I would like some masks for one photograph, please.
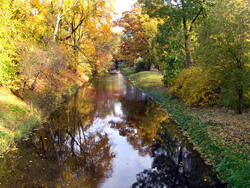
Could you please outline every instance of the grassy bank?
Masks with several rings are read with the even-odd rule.
[[[159,103],[164,110],[180,125],[184,133],[194,144],[197,149],[201,154],[208,164],[212,164],[216,169],[222,180],[227,182],[234,187],[248,187],[250,178],[249,173],[248,150],[249,146],[248,142],[249,122],[248,123],[249,113],[238,115],[231,111],[223,108],[214,107],[208,108],[196,108],[188,106],[180,100],[169,95],[168,91],[161,82],[162,76],[160,73],[147,71],[143,72],[135,73],[133,68],[125,68],[123,71],[135,85],[142,89],[150,96]]]
[[[15,146],[15,142],[25,137],[29,134],[29,132],[34,126],[38,125],[42,122],[42,118],[41,113],[32,107],[32,105],[29,105],[25,102],[11,93],[11,91],[4,88],[0,88],[0,144],[0,154],[2,154],[8,150],[8,149],[16,147]]]
[[[23,138],[27,137],[32,129],[40,125],[44,122],[51,112],[58,108],[62,102],[68,99],[69,97],[77,92],[77,87],[81,86],[85,82],[88,77],[81,78],[72,71],[70,70],[65,70],[60,77],[54,79],[54,84],[48,89],[44,80],[39,78],[35,89],[33,90],[28,89],[25,91],[24,100],[21,99],[12,93],[9,89],[0,86],[0,156],[2,155],[11,149],[15,149],[17,142]]]

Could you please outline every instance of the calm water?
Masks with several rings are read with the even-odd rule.
[[[223,187],[210,166],[205,165],[199,154],[193,150],[193,146],[182,136],[180,130],[170,122],[167,114],[160,110],[157,104],[147,98],[145,94],[133,87],[124,76],[118,73],[107,77],[79,90],[77,96],[73,98],[59,110],[51,115],[50,121],[41,128],[33,131],[28,140],[20,142],[17,150],[8,154],[4,159],[0,159],[0,187],[87,187],[91,188],[100,187],[106,188],[151,187]]]

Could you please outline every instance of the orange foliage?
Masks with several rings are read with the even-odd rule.
[[[123,31],[125,35],[124,37],[124,41],[121,46],[120,48],[121,54],[122,54],[128,58],[128,64],[131,65],[135,59],[139,56],[141,56],[146,53],[147,53],[148,39],[148,38],[143,27],[143,23],[149,19],[148,16],[146,15],[141,14],[141,8],[139,4],[135,4],[132,10],[124,12],[122,18],[118,20],[115,24],[118,26],[122,27],[125,29]],[[148,19],[144,19],[147,17]]]

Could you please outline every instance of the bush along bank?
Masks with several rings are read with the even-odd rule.
[[[77,93],[77,87],[79,87],[86,82],[87,78],[86,76],[86,80],[82,79],[77,75],[70,70],[66,70],[62,76],[65,79],[59,79],[60,83],[60,87],[51,87],[51,90],[47,90],[45,85],[42,79],[38,80],[38,84],[34,90],[26,90],[25,95],[23,100],[12,93],[9,89],[0,86],[0,157],[9,151],[16,148],[18,142],[23,139],[27,139],[32,129],[37,128],[44,123],[49,115],[55,110],[59,108],[61,104]],[[57,86],[58,84],[53,85]]]
[[[206,108],[202,107],[198,108],[194,108],[187,105],[177,98],[172,97],[164,86],[161,81],[163,77],[160,73],[147,71],[143,72],[135,73],[135,71],[125,68],[122,72],[127,75],[131,82],[140,88],[152,98],[159,103],[161,107],[165,110],[182,129],[184,135],[188,137],[194,144],[197,149],[208,164],[212,164],[222,180],[233,187],[248,187],[250,178],[249,174],[248,147],[248,130],[249,124],[247,120],[248,118],[248,114],[237,115],[225,109],[221,109],[213,107]]]

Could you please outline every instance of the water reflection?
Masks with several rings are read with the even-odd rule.
[[[179,129],[172,123],[168,122],[169,123],[164,123],[163,128],[159,132],[159,138],[158,143],[152,146],[153,152],[150,154],[153,159],[151,168],[146,169],[141,172],[137,174],[137,178],[136,182],[131,187],[225,187],[225,185],[222,185],[214,173],[209,166],[205,165],[203,160],[199,156],[198,152],[193,151],[192,145],[188,143],[187,139],[183,138]]]
[[[140,91],[135,88],[120,74],[116,74],[96,82],[89,86],[96,89],[96,91],[112,91],[123,90],[124,94],[119,102],[117,99],[109,100],[86,100],[87,87],[80,89],[77,96],[71,100],[58,111],[52,114],[50,121],[41,128],[31,134],[29,140],[21,142],[17,151],[9,153],[4,159],[0,159],[0,186],[5,187],[63,187],[67,186],[74,187],[106,187],[110,188],[123,187],[168,187],[217,186],[221,185],[210,167],[206,166],[192,147],[173,124],[169,122],[167,114],[158,109],[158,105],[150,100]]]

